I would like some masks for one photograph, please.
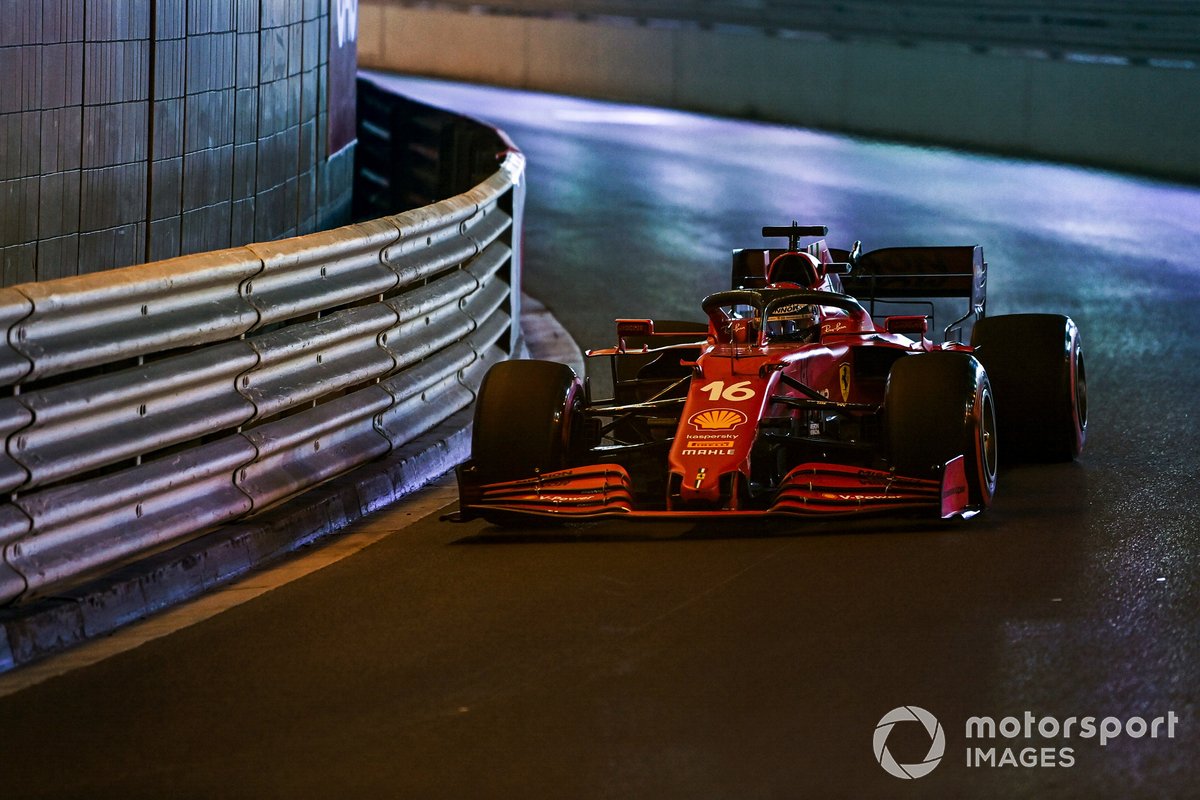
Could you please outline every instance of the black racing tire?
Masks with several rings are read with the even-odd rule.
[[[573,428],[583,396],[582,384],[572,369],[566,365],[539,360],[516,360],[501,362],[491,367],[482,382],[476,403],[472,436],[472,461],[481,484],[522,479],[571,466]]]
[[[893,364],[888,377],[884,405],[884,427],[888,457],[898,474],[916,477],[939,477],[944,464],[958,456],[964,456],[969,505],[982,510],[990,505],[996,489],[998,459],[995,410],[991,387],[985,369],[970,354],[954,352],[935,352],[902,357]]]
[[[975,324],[971,342],[975,354],[988,373],[996,399],[999,434],[1007,462],[1066,462],[1077,458],[1083,452],[1087,429],[1087,391],[1085,363],[1079,330],[1070,317],[1053,314],[1017,314],[984,318]]]

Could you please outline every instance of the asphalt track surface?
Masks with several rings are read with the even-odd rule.
[[[994,508],[967,523],[872,522],[768,525],[602,524],[561,529],[500,530],[481,523],[455,524],[401,510],[369,521],[380,540],[354,555],[170,635],[0,699],[2,797],[445,797],[449,798],[1200,797],[1200,671],[1198,366],[1200,362],[1200,190],[1092,170],[903,146],[656,110],[411,81],[404,88],[487,118],[506,128],[529,158],[526,228],[527,290],[545,300],[583,346],[608,345],[614,316],[695,317],[701,295],[726,287],[729,249],[756,244],[762,224],[827,223],[834,245],[982,244],[991,266],[990,312],[1059,311],[1072,315],[1084,333],[1091,415],[1087,452],[1078,463],[1004,470]],[[872,741],[884,715],[904,705],[927,709],[943,726],[944,758],[926,777],[903,781],[877,763]],[[932,735],[912,721],[896,723],[884,743],[897,764],[919,764],[931,750]],[[1027,718],[1031,737],[966,739],[968,717]],[[1030,760],[1038,765],[967,766],[975,747]],[[1082,735],[1085,716],[1123,728],[1105,743]]]

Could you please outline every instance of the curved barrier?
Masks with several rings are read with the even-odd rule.
[[[36,597],[186,539],[216,525],[250,515],[402,446],[470,404],[485,370],[516,348],[520,266],[518,251],[524,157],[496,130],[391,96],[364,81],[361,146],[366,153],[413,151],[428,164],[444,164],[449,172],[432,181],[420,179],[411,159],[387,171],[366,162],[357,178],[371,196],[364,209],[376,212],[413,191],[454,195],[422,207],[307,236],[0,290],[0,384],[10,390],[0,401],[0,425],[6,445],[0,456],[0,487],[11,499],[0,507],[0,604]],[[421,116],[437,141],[415,141],[391,123]]]

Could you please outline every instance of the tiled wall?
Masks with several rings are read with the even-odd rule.
[[[310,232],[347,221],[352,175],[352,151],[326,156],[329,7],[328,0],[0,0],[0,285],[49,279]]]

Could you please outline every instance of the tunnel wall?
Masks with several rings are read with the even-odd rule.
[[[755,28],[711,29],[696,25],[640,24],[632,20],[466,13],[452,9],[409,7],[385,0],[363,0],[360,5],[359,66],[463,80],[750,117],[881,137],[949,145],[1128,170],[1196,182],[1200,174],[1200,70],[1180,59],[1167,66],[1031,55],[1018,47],[984,49],[947,43],[803,35],[776,36]]]
[[[0,279],[6,285],[64,277],[309,232],[347,221],[352,186],[353,148],[329,136],[330,1],[322,0],[42,0],[6,4],[0,41]]]
[[[350,501],[363,505],[331,516],[318,509],[279,536],[268,536],[267,558],[356,518],[411,487],[413,462],[451,466],[483,376],[490,365],[522,351],[520,301],[524,157],[502,132],[459,115],[415,102],[362,79],[356,175],[364,220],[330,230],[79,276],[0,288],[0,494],[0,605],[42,597],[276,505],[377,459],[386,459],[409,478],[373,473]],[[0,673],[6,669],[4,619],[0,618]]]

